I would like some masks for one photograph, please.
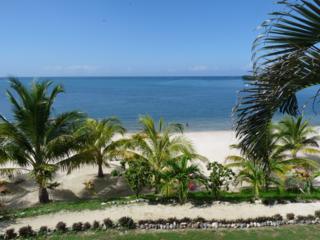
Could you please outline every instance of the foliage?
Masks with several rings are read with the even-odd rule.
[[[138,197],[142,190],[144,188],[151,185],[152,173],[150,167],[146,161],[137,159],[136,161],[129,161],[126,169],[124,175],[129,185],[132,190],[136,195]]]
[[[141,116],[139,121],[142,128],[141,132],[133,135],[127,144],[127,148],[123,158],[127,161],[135,161],[138,159],[147,163],[148,163],[152,173],[152,183],[156,193],[159,193],[161,186],[161,176],[169,160],[175,161],[181,158],[182,156],[187,154],[190,158],[194,159],[198,158],[202,159],[204,158],[196,154],[191,142],[182,135],[183,131],[183,128],[181,124],[166,124],[161,118],[156,126],[155,121],[149,116]]]
[[[1,116],[2,122],[0,122],[0,141],[1,149],[0,154],[4,160],[3,164],[10,162],[20,167],[14,168],[8,168],[4,167],[0,169],[3,174],[11,174],[15,172],[26,171],[31,171],[31,175],[35,180],[39,187],[39,201],[46,204],[49,200],[47,188],[54,185],[50,182],[59,167],[63,167],[66,162],[82,159],[84,155],[74,154],[83,140],[83,136],[74,137],[73,130],[77,124],[81,121],[83,115],[78,112],[67,112],[53,116],[53,105],[56,98],[63,90],[62,85],[52,86],[52,82],[47,81],[39,82],[34,82],[30,88],[26,88],[21,82],[16,79],[10,79],[10,86],[13,91],[7,91],[8,98],[13,108],[13,122],[8,121],[5,117]]]
[[[9,230],[8,228],[5,232],[5,239],[15,239],[17,236],[17,232],[16,234],[15,229],[11,228]]]
[[[86,136],[86,140],[84,144],[80,150],[81,153],[86,155],[88,157],[80,161],[76,161],[72,162],[69,166],[69,171],[75,168],[77,168],[85,164],[92,164],[98,166],[98,177],[102,178],[104,175],[103,170],[103,166],[109,166],[109,161],[116,159],[119,157],[121,147],[124,143],[124,139],[114,139],[119,135],[124,135],[125,130],[117,118],[110,118],[106,119],[100,120],[91,119],[87,119],[81,128],[77,129],[76,135],[82,135]]]
[[[120,227],[127,229],[135,229],[136,227],[136,225],[132,218],[128,217],[122,217],[118,220]]]
[[[98,229],[100,227],[100,223],[99,222],[95,220],[92,225],[93,230],[94,229]]]
[[[212,195],[216,198],[218,197],[220,192],[223,188],[228,191],[229,189],[229,185],[233,179],[235,175],[235,174],[232,170],[227,167],[223,166],[223,165],[216,162],[212,162],[207,165],[207,170],[211,172],[209,176],[206,180],[206,184]]]
[[[21,227],[19,230],[19,236],[25,238],[31,237],[35,235],[35,233],[32,229],[32,227],[28,225],[28,226]]]
[[[106,228],[107,229],[112,228],[114,226],[113,221],[109,218],[107,218],[103,220],[104,225]]]
[[[57,223],[56,226],[56,230],[59,232],[66,232],[67,230],[66,224],[63,222],[61,221]]]
[[[290,213],[286,214],[287,221],[288,220],[294,220],[295,216],[293,213]]]
[[[297,158],[298,153],[308,154],[309,155],[313,155],[320,154],[319,146],[317,141],[320,140],[315,129],[310,125],[308,121],[304,120],[302,116],[296,118],[292,117],[286,117],[280,121],[278,125],[276,126],[277,130],[277,134],[279,138],[282,148],[290,152],[292,158]]]
[[[72,230],[76,232],[82,231],[83,229],[83,223],[81,222],[76,222],[78,223],[73,223],[72,226]]]
[[[266,130],[274,114],[279,110],[283,113],[287,113],[291,115],[296,115],[299,113],[298,104],[296,93],[301,90],[320,83],[320,51],[318,46],[320,39],[319,31],[320,19],[319,15],[320,9],[320,5],[318,0],[300,0],[296,1],[281,1],[279,3],[285,6],[284,11],[271,13],[272,18],[262,23],[262,32],[258,36],[253,45],[253,76],[247,78],[248,83],[240,94],[238,104],[235,110],[236,122],[236,131],[239,138],[242,150],[249,152],[257,159],[261,159],[259,147],[266,133]],[[315,102],[318,94],[316,92]]]
[[[91,224],[89,222],[85,222],[83,225],[83,230],[89,230],[91,228]]]
[[[50,231],[48,227],[46,226],[41,226],[38,232],[39,235],[45,235]]]
[[[177,193],[179,201],[182,205],[187,199],[188,193],[191,189],[190,188],[190,183],[204,181],[204,178],[201,173],[197,165],[193,164],[190,164],[191,158],[187,155],[180,158],[181,159],[172,160],[167,162],[167,167],[164,172],[162,176],[163,181],[165,186],[172,186]]]

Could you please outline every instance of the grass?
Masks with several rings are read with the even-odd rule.
[[[319,238],[320,225],[297,225],[295,226],[286,226],[278,228],[266,228],[242,230],[218,230],[214,231],[210,230],[202,230],[168,231],[155,231],[151,232],[131,231],[126,232],[108,231],[104,231],[80,233],[71,233],[60,235],[55,235],[45,238],[39,238],[37,239],[64,240],[87,240],[91,239],[100,240],[200,240],[254,240],[288,240],[286,239],[294,240],[315,240]]]
[[[0,216],[1,215],[8,219],[8,218],[12,219],[17,218],[30,217],[48,214],[55,213],[61,211],[73,211],[90,210],[103,209],[111,205],[107,204],[113,201],[115,201],[120,204],[125,202],[131,200],[135,199],[135,195],[122,198],[104,200],[106,199],[92,199],[73,201],[59,201],[53,202],[46,204],[38,204],[28,208],[18,209],[7,209],[6,211],[0,212]]]
[[[30,208],[18,209],[8,209],[5,211],[0,212],[2,219],[11,219],[36,216],[59,212],[60,211],[73,211],[90,210],[103,209],[111,205],[107,204],[113,201],[115,201],[120,204],[137,198],[133,195],[131,196],[114,199],[101,199],[83,200],[63,202],[62,201],[52,202],[48,204],[36,205]],[[280,193],[275,190],[261,193],[261,200],[267,204],[271,204],[275,201],[281,202],[286,200],[297,201],[320,200],[320,191],[316,190],[310,194],[303,194],[295,192],[286,192]],[[246,190],[237,193],[227,192],[223,192],[217,200],[231,202],[239,202],[252,201],[253,195],[250,190]],[[208,192],[196,192],[188,194],[190,201],[195,204],[201,204],[214,201],[214,200]],[[169,199],[161,199],[153,194],[143,195],[142,198],[147,199],[152,202],[162,201],[165,203]]]

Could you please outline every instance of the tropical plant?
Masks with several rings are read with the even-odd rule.
[[[227,190],[228,191],[229,190],[229,186],[233,179],[235,175],[235,173],[229,168],[223,165],[216,162],[212,162],[207,165],[207,169],[210,173],[209,177],[206,180],[206,185],[207,187],[210,191],[212,195],[216,198],[218,197],[220,192],[223,188]]]
[[[125,178],[127,181],[131,189],[136,194],[137,198],[143,189],[143,188],[147,187],[151,185],[151,181],[152,175],[149,165],[145,161],[141,160],[143,161],[135,160],[137,161],[129,161],[126,169],[124,173]]]
[[[277,134],[279,137],[280,143],[285,150],[290,151],[292,158],[297,158],[297,154],[300,153],[311,155],[320,154],[319,146],[318,143],[319,137],[316,132],[314,128],[310,125],[308,121],[302,119],[302,115],[296,118],[292,117],[285,117],[277,126],[277,130],[278,128]]]
[[[142,116],[139,120],[142,127],[141,132],[133,135],[127,143],[127,149],[123,158],[127,161],[143,161],[148,164],[152,173],[152,184],[155,189],[155,193],[159,193],[161,186],[161,175],[169,160],[174,161],[179,160],[182,156],[187,155],[193,159],[205,159],[196,153],[191,143],[191,142],[182,135],[183,131],[183,126],[180,124],[166,124],[161,118],[156,126],[155,121],[149,116]]]
[[[315,155],[320,153],[318,142],[319,138],[314,128],[310,125],[308,121],[303,120],[302,116],[296,117],[298,118],[288,117],[284,118],[277,126],[277,132],[281,146],[284,151],[289,151],[292,159],[291,161],[296,163],[294,166],[296,175],[303,183],[304,187],[303,189],[309,192],[313,189],[313,180],[319,176],[319,166],[317,162],[313,160],[308,158],[309,155]]]
[[[83,126],[76,132],[76,135],[86,135],[86,140],[84,144],[80,150],[81,153],[87,155],[87,158],[80,161],[75,161],[71,163],[68,167],[70,171],[75,168],[79,167],[85,164],[92,164],[98,166],[98,172],[97,176],[100,178],[104,178],[103,166],[109,167],[109,161],[115,159],[119,156],[121,151],[120,148],[124,145],[124,141],[122,138],[116,139],[117,135],[122,135],[125,133],[125,129],[117,118],[110,118],[101,120],[88,119],[84,122]]]
[[[297,1],[284,1],[278,2],[286,7],[284,11],[271,13],[272,18],[264,22],[261,27],[262,31],[257,38],[253,46],[253,75],[247,78],[248,83],[241,93],[235,112],[236,116],[236,127],[237,135],[240,140],[242,150],[249,152],[257,158],[261,158],[259,150],[260,143],[266,133],[266,130],[274,114],[278,111],[292,115],[296,115],[299,113],[298,104],[296,93],[301,90],[320,83],[320,51],[319,47],[320,35],[320,4],[319,0],[299,0]],[[315,101],[318,94],[317,92],[315,95]]]
[[[59,167],[63,167],[66,162],[80,160],[86,156],[75,153],[83,140],[83,136],[74,137],[73,131],[76,125],[81,121],[83,114],[76,111],[53,115],[53,105],[56,98],[63,90],[61,85],[52,86],[52,81],[33,82],[30,89],[25,86],[17,79],[10,79],[10,85],[13,92],[9,90],[7,92],[8,98],[12,105],[13,109],[13,120],[12,122],[1,116],[2,122],[0,123],[1,153],[2,163],[12,162],[15,166],[10,168],[5,166],[0,169],[1,173],[8,174],[18,171],[25,170],[30,171],[32,175],[39,187],[39,202],[46,203],[50,200],[47,189],[56,185],[51,182],[55,173]]]
[[[290,170],[295,162],[294,160],[288,158],[283,147],[280,146],[279,141],[279,135],[275,131],[275,124],[269,124],[265,132],[264,138],[260,138],[260,145],[255,148],[260,151],[260,158],[258,158],[253,154],[249,151],[242,151],[241,156],[229,156],[226,160],[230,160],[243,163],[246,161],[251,161],[255,163],[251,166],[246,166],[249,167],[258,169],[262,168],[264,175],[264,187],[267,191],[271,183],[275,183],[279,184],[283,186],[285,178],[285,174]],[[231,145],[232,148],[241,149],[241,143],[236,145]]]
[[[253,159],[240,156],[233,155],[227,157],[227,160],[232,162],[226,165],[231,168],[234,167],[239,169],[239,171],[236,176],[235,180],[236,184],[241,184],[244,182],[251,184],[255,199],[257,199],[260,197],[260,193],[261,189],[265,186],[266,176],[262,162],[254,161]],[[271,180],[270,178],[269,181]]]
[[[196,182],[197,181],[202,182],[204,179],[197,165],[193,164],[190,164],[191,158],[186,155],[177,159],[168,161],[166,170],[163,173],[162,179],[166,187],[170,183],[177,195],[180,203],[182,204],[186,202],[189,190],[190,183]]]

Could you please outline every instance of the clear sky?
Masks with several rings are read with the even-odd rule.
[[[115,0],[2,0],[0,4],[1,13],[0,18],[0,76],[42,76],[135,75],[235,75],[245,74],[250,68],[251,48],[252,41],[258,33],[256,29],[259,24],[268,17],[268,13],[277,8],[274,0]]]

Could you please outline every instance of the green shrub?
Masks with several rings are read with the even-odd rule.
[[[64,222],[60,221],[61,222],[58,222],[56,226],[56,230],[59,232],[66,232],[67,230],[66,224]]]
[[[49,231],[48,227],[46,226],[41,226],[38,232],[39,235],[46,235]]]
[[[28,225],[28,226],[21,227],[18,232],[19,232],[19,236],[24,238],[31,237],[35,235],[35,233],[32,229],[32,227]]]
[[[17,235],[15,231],[15,229],[11,228],[9,230],[8,228],[5,232],[5,239],[14,239],[18,236]]]
[[[91,224],[89,222],[85,222],[83,225],[83,230],[89,230],[91,228]]]
[[[100,227],[100,223],[98,221],[94,221],[92,225],[93,230],[94,229],[98,229]]]
[[[132,218],[128,217],[123,217],[118,220],[119,224],[122,228],[131,229],[135,229],[136,227],[136,225]]]
[[[294,220],[295,216],[293,213],[288,213],[286,216],[287,220]]]
[[[82,226],[83,226],[82,222],[76,222],[78,223],[73,223],[72,228],[73,231],[78,232],[82,231]]]
[[[206,180],[207,184],[206,182],[207,187],[213,196],[216,198],[218,197],[222,189],[227,190],[228,192],[230,183],[233,181],[235,175],[233,171],[225,166],[216,162],[212,162],[208,164],[207,169],[210,173],[209,177]]]
[[[106,228],[107,229],[113,228],[114,225],[112,220],[109,218],[107,218],[103,220],[104,225]]]

